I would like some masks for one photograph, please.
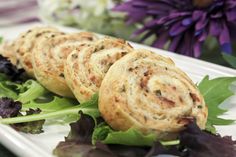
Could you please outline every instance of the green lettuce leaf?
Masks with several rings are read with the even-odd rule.
[[[20,131],[25,133],[38,134],[43,132],[43,126],[45,122],[45,120],[37,120],[39,121],[30,122],[20,123],[10,125],[15,129],[15,130]],[[26,115],[29,115],[40,114],[41,110],[39,109],[30,109],[26,111]]]
[[[200,91],[204,97],[206,103],[208,107],[208,115],[207,128],[205,128],[209,131],[215,132],[214,124],[215,125],[228,125],[233,123],[235,121],[234,120],[219,118],[220,114],[221,115],[228,111],[227,110],[220,107],[220,104],[226,100],[226,99],[235,94],[230,90],[230,84],[231,86],[232,82],[236,81],[236,77],[221,77],[210,80],[208,75],[199,83],[198,87]]]
[[[105,144],[116,144],[134,146],[152,146],[154,142],[158,141],[157,140],[157,138],[156,134],[152,133],[145,135],[139,131],[134,128],[131,128],[126,131],[116,131],[114,130],[109,126],[105,123],[100,123],[95,129],[92,136],[92,143],[94,144],[99,141]],[[179,143],[179,141],[178,140],[174,140],[172,141],[161,141],[162,145],[175,145]]]
[[[20,87],[21,89],[21,85],[20,84],[9,81],[7,80],[9,79],[5,74],[1,73],[0,74],[0,97],[6,97],[10,98],[15,99],[18,97],[18,91]]]
[[[92,117],[81,112],[80,113],[80,119],[77,121],[70,124],[71,129],[69,135],[65,139],[65,140],[60,142],[54,150],[53,152],[56,156],[61,157],[145,157],[151,157],[156,156],[160,154],[166,153],[176,155],[180,154],[177,149],[173,150],[173,149],[170,150],[160,144],[158,141],[154,143],[152,147],[140,145],[136,146],[132,146],[115,144],[110,144],[112,145],[102,143],[99,141],[93,144],[91,143],[94,131],[94,127],[96,127],[96,123]],[[125,133],[125,132],[118,135],[123,138],[128,138],[121,141],[126,141],[130,140],[131,141],[134,139],[138,142],[142,143],[141,139],[136,139],[141,136],[139,134],[138,137],[132,133]],[[100,128],[107,125],[105,123],[101,123]],[[119,141],[118,137],[113,139]],[[124,135],[125,137],[121,136]],[[176,147],[178,146],[173,146]],[[136,131],[135,132],[136,135]]]
[[[98,108],[98,94],[95,94],[90,100],[81,104],[66,108],[61,108],[60,110],[49,112],[43,112],[39,114],[33,115],[29,115],[20,117],[8,118],[4,119],[0,119],[0,123],[6,124],[10,124],[35,121],[39,120],[50,119],[60,117],[61,120],[63,117],[70,116],[68,117],[74,116],[78,117],[78,116],[79,111],[83,111],[82,112],[96,118],[97,117],[101,116],[100,115]],[[72,122],[73,121],[76,119],[72,118]],[[40,110],[40,107],[39,108]]]
[[[41,96],[47,92],[47,90],[41,85],[37,82],[33,80],[29,80],[25,82],[22,86],[20,90],[21,90],[21,91],[18,96],[17,101],[19,101],[23,103],[23,104],[35,99],[39,97],[40,96]]]
[[[56,96],[52,95],[48,96],[48,93],[46,96],[42,96],[36,99],[32,100],[29,102],[23,105],[22,110],[23,111],[28,110],[29,108],[33,109],[37,109],[38,108],[44,113],[52,112],[68,108],[73,107],[79,103],[73,99],[72,99],[61,97]]]
[[[35,80],[27,80],[26,82],[22,83],[18,83],[10,81],[9,82],[9,78],[5,75],[6,74],[0,73],[0,97],[6,97],[11,98],[18,101],[22,102],[23,104],[35,99],[41,96],[46,93],[47,93],[47,90]]]
[[[18,97],[17,93],[13,90],[11,85],[9,85],[5,82],[0,82],[0,97],[6,97],[10,98],[15,99]]]
[[[236,57],[234,56],[223,53],[222,54],[222,55],[225,61],[230,64],[233,68],[236,68]]]
[[[141,146],[150,146],[156,141],[157,137],[155,134],[151,134],[145,135],[138,131],[133,128],[128,129],[130,130],[124,131],[115,131],[110,128],[107,124],[104,123],[95,128],[92,138],[92,142],[94,145],[97,141],[101,141],[102,143],[109,144],[120,144],[124,145]]]
[[[2,73],[0,73],[0,81],[7,81],[8,79],[6,75]]]

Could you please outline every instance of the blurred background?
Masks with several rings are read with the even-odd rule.
[[[40,22],[48,24],[55,24],[67,26],[122,38],[159,48],[168,50],[172,52],[203,60],[232,68],[236,68],[236,11],[236,0],[0,0],[0,28],[7,27],[36,22]],[[0,157],[13,157],[14,155],[2,146],[0,144]],[[5,37],[0,37],[1,40]]]
[[[235,0],[147,0],[58,0],[0,0],[0,28],[35,22],[41,22],[49,24],[55,24],[68,26],[122,38],[167,50],[183,55],[193,57],[236,69],[236,55],[235,51],[236,27],[236,4]]]

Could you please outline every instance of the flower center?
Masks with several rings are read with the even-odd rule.
[[[194,6],[202,8],[207,7],[211,4],[212,4],[213,0],[193,0]]]

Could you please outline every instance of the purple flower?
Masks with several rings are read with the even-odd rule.
[[[115,11],[127,12],[128,17],[127,22],[128,24],[135,23],[144,23],[144,27],[134,32],[134,36],[144,33],[143,41],[155,33],[156,37],[157,37],[153,44],[154,47],[162,48],[166,45],[168,45],[168,50],[183,54],[190,56],[199,57],[201,53],[202,45],[208,36],[212,36],[216,38],[221,46],[223,52],[230,53],[232,52],[231,42],[236,39],[236,0],[204,0],[206,1],[198,0],[130,0],[119,5],[114,8]]]

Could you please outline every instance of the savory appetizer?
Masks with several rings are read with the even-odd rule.
[[[190,122],[196,120],[196,122],[201,129],[205,128],[208,113],[206,105],[203,98],[195,84],[191,80],[185,73],[175,66],[171,59],[155,54],[146,50],[136,50],[114,63],[107,72],[102,82],[99,93],[99,109],[103,118],[114,130],[127,130],[132,127],[137,129],[145,133],[155,132],[158,136],[158,138],[163,139],[173,138],[173,136],[181,130]]]
[[[49,34],[62,34],[59,30],[53,27],[36,27],[32,29],[31,29],[26,32],[22,33],[14,43],[15,43],[15,50],[18,58],[20,62],[20,64],[25,70],[29,76],[34,77],[34,75],[31,57],[36,44],[37,44],[42,37]]]
[[[37,44],[33,52],[32,60],[33,62],[33,68],[36,79],[44,86],[49,90],[59,95],[69,97],[73,97],[73,95],[71,91],[67,85],[64,76],[64,60],[66,60],[67,56],[78,46],[84,42],[91,42],[98,39],[97,38],[93,33],[84,32],[79,33],[67,34],[57,35],[41,38],[41,39]]]
[[[80,51],[76,50],[68,57],[65,70],[67,70],[70,72],[65,72],[65,76],[70,85],[71,85],[71,89],[79,102],[83,102],[90,99],[92,95],[99,91],[99,88],[104,77],[112,64],[133,50],[131,46],[123,40],[119,39],[111,38],[104,38],[99,40],[93,44],[86,46],[79,50]],[[77,61],[71,62],[71,58],[76,58]]]
[[[0,124],[10,124],[15,130],[32,134],[38,134],[43,132],[43,126],[51,124],[58,119],[60,123],[70,123],[71,129],[67,137],[57,145],[53,152],[58,157],[86,156],[132,157],[152,157],[164,154],[189,157],[193,156],[236,157],[235,141],[228,136],[222,137],[217,133],[214,125],[227,125],[232,124],[234,120],[217,117],[228,111],[218,107],[223,101],[234,94],[229,87],[235,81],[236,77],[223,77],[210,80],[208,75],[197,85],[181,70],[177,67],[171,59],[143,49],[134,50],[125,40],[108,37],[99,38],[94,34],[89,32],[71,33],[64,33],[55,28],[49,27],[36,27],[23,33],[13,42],[5,42],[0,49],[0,83]],[[25,76],[24,70],[16,67],[19,63],[31,77]],[[67,97],[75,97],[78,101]],[[222,145],[222,149],[214,149]],[[218,101],[212,101],[216,96]],[[49,124],[44,122],[50,120]]]

